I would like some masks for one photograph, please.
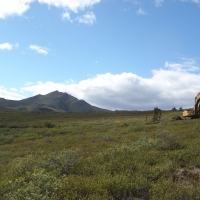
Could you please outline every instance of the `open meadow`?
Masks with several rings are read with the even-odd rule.
[[[81,199],[98,200],[129,200],[133,199],[138,200],[177,200],[200,199],[200,119],[188,120],[172,120],[175,115],[182,116],[182,112],[162,111],[162,116],[159,123],[152,123],[153,111],[143,112],[122,112],[118,111],[105,113],[69,113],[47,112],[19,112],[1,108],[0,111],[0,196],[2,200],[13,200],[17,199],[24,200],[77,200]]]

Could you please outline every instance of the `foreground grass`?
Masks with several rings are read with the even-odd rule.
[[[200,134],[200,119],[192,120],[170,121],[175,114],[181,115],[181,113],[167,112],[163,112],[162,121],[158,124],[152,124],[150,121],[152,117],[152,112],[124,112],[102,113],[28,113],[10,112],[1,109],[0,116],[0,195],[2,200],[26,199],[51,199],[55,200],[70,199],[120,199],[169,200],[200,199]]]

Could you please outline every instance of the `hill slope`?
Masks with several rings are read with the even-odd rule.
[[[38,95],[25,99],[17,101],[15,100],[9,100],[2,98],[0,98],[0,106],[3,107],[12,108],[21,111],[47,111],[66,112],[104,112],[109,110],[102,109],[89,104],[83,100],[80,100],[66,93],[63,93],[58,91],[54,91],[46,95]]]

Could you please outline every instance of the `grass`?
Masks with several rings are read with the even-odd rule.
[[[175,121],[170,119],[175,115],[174,112],[166,111],[162,113],[162,118],[159,124],[155,124],[151,123],[150,119],[153,114],[151,111],[147,112],[126,112],[98,113],[57,113],[33,112],[27,113],[11,111],[1,109],[0,113],[0,195],[2,200],[26,199],[50,199],[54,200],[71,199],[95,199],[128,200],[132,199],[145,200],[149,200],[200,199],[200,127],[200,119]],[[176,112],[175,114],[181,116],[181,112]]]

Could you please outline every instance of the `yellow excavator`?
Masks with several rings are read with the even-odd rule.
[[[192,118],[196,118],[200,117],[200,92],[196,95],[195,100],[194,107],[190,109],[186,110],[183,112],[183,116],[185,119],[190,118],[190,119]]]

